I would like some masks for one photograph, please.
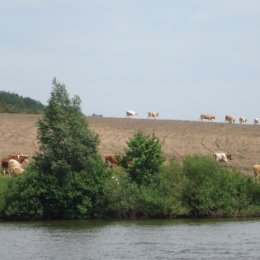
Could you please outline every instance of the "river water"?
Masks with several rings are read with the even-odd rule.
[[[95,260],[104,259],[108,260],[121,259],[206,259],[260,259],[260,219],[248,219],[246,220],[162,220],[128,221],[71,221],[17,222],[0,222],[0,260],[6,260],[51,259],[55,260],[76,259],[86,259]]]

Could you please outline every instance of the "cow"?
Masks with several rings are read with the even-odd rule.
[[[148,116],[147,117],[151,119],[151,118],[155,118],[156,119],[159,115],[159,113],[157,112],[148,112],[147,114]]]
[[[255,180],[259,180],[258,179],[260,175],[260,165],[256,164],[253,166],[253,171],[255,179]]]
[[[1,166],[2,164],[2,168],[4,175],[5,175],[8,169],[8,161],[11,159],[15,160],[21,164],[25,162],[28,162],[28,155],[10,155],[2,159]]]
[[[135,118],[133,117],[137,116],[138,113],[134,111],[130,110],[126,111],[126,117],[129,118]]]
[[[18,161],[14,159],[10,159],[8,162],[8,173],[16,177],[20,175],[24,172],[24,170],[21,165]]]
[[[254,118],[254,124],[258,124],[260,120],[258,119],[260,118]]]
[[[216,119],[214,115],[208,114],[201,114],[200,116],[200,120],[203,121],[203,119],[210,120],[208,121],[215,120]]]
[[[248,120],[244,117],[240,117],[239,120],[240,124],[246,123],[247,121]]]
[[[111,155],[105,155],[105,160],[106,164],[110,166],[111,167],[120,165],[119,164],[119,162],[117,158],[115,157],[117,156]]]
[[[226,115],[225,117],[225,121],[231,123],[235,123],[236,119],[236,117],[232,115]]]
[[[222,152],[215,152],[213,156],[215,160],[219,162],[223,163],[225,162],[228,166],[228,160],[232,160],[232,158],[231,154],[226,153]]]

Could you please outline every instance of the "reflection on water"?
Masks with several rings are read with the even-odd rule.
[[[22,259],[91,259],[95,260],[100,259],[251,259],[260,259],[260,219],[253,219],[249,220],[228,220],[198,220],[194,221],[186,220],[157,220],[135,221],[63,221],[41,222],[0,222],[0,245],[1,259]]]

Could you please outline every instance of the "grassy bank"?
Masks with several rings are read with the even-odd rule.
[[[125,168],[117,167],[111,170],[110,176],[104,183],[103,190],[93,203],[98,201],[102,201],[102,207],[97,209],[93,208],[93,217],[114,218],[126,218],[130,219],[137,218],[177,218],[182,217],[189,218],[212,217],[251,217],[260,216],[260,183],[255,182],[253,178],[246,176],[235,170],[221,165],[210,158],[199,156],[186,157],[182,162],[172,161],[162,166],[157,173],[152,176],[149,184],[139,184],[132,180]],[[43,197],[56,198],[56,194],[59,194],[59,203],[66,205],[69,194],[78,194],[77,190],[77,186],[71,186],[67,193],[63,188],[64,195],[50,182],[47,190],[41,188],[41,182],[46,182],[46,177],[38,178],[40,177],[31,170],[22,176],[16,178],[12,178],[8,176],[0,176],[0,211],[2,217],[6,217],[5,212],[11,213],[12,219],[24,218],[22,219],[45,218],[40,213],[43,207],[40,202]],[[87,218],[92,217],[89,215],[75,215],[74,213],[73,218]],[[84,180],[80,179],[78,185],[82,186]],[[76,195],[76,199],[82,199]],[[50,207],[46,203],[44,207]],[[6,204],[6,197],[9,204]]]
[[[123,169],[117,169],[113,170],[114,177],[106,186],[105,191],[108,201],[106,215],[122,218],[151,217],[165,217],[169,218],[178,217],[187,217],[191,218],[198,217],[227,217],[250,216],[260,216],[260,185],[254,181],[251,177],[245,176],[237,171],[220,165],[210,158],[199,156],[186,157],[182,162],[173,161],[162,167],[157,175],[153,176],[151,184],[147,186],[137,185],[130,181]]]

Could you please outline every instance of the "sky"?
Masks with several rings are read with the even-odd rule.
[[[215,114],[217,122],[223,122],[226,114],[247,117],[250,122],[255,117],[260,117],[260,0],[160,0],[9,0],[0,2],[0,89],[35,99],[46,105],[50,97],[53,77],[65,86],[71,98],[77,94],[81,99],[82,112],[87,115],[100,114],[106,117],[124,117],[127,110],[138,111],[138,118],[147,118],[147,111],[158,111],[161,119],[198,120],[201,113]]]

